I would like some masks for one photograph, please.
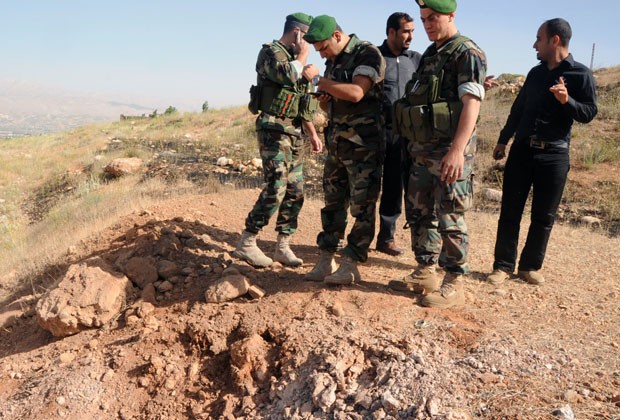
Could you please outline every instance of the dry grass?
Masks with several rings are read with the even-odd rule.
[[[211,147],[227,138],[250,144],[252,140],[246,136],[248,123],[233,125],[233,120],[251,120],[242,109],[228,111],[162,117],[155,120],[129,121],[103,126],[89,126],[61,134],[4,140],[0,155],[0,273],[16,273],[19,278],[35,276],[49,265],[57,263],[65,258],[68,249],[112,224],[121,216],[150,206],[163,198],[197,191],[214,192],[220,187],[215,181],[201,183],[200,188],[184,179],[178,179],[171,183],[156,179],[144,179],[138,176],[110,182],[106,181],[102,171],[105,164],[118,157],[139,157],[148,161],[155,152],[175,149],[195,152],[196,148]]]
[[[67,197],[52,208],[41,221],[20,226],[12,226],[2,232],[2,254],[0,258],[0,273],[16,272],[20,278],[35,277],[50,266],[64,262],[72,254],[72,249],[82,242],[114,224],[120,218],[128,214],[145,210],[164,199],[197,191],[196,186],[187,181],[180,181],[172,185],[157,179],[151,179],[141,182],[139,177],[133,176],[114,182],[102,184],[95,180],[90,183],[82,183],[72,195]],[[206,192],[216,191],[220,187],[212,184],[209,188],[202,188]]]

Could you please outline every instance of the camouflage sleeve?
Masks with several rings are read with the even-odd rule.
[[[484,52],[475,46],[464,44],[468,47],[457,57],[458,89],[458,94],[459,98],[466,94],[471,94],[483,100],[485,96],[484,83],[487,69],[486,58]]]
[[[385,76],[385,61],[379,50],[373,45],[369,45],[361,50],[356,61],[356,66],[353,73],[353,78],[357,75],[362,75],[368,77],[376,84],[381,82]]]
[[[298,116],[302,119],[306,121],[311,121],[313,120],[317,110],[319,109],[319,103],[318,99],[311,95],[305,94],[302,98],[300,103]],[[307,92],[310,87],[309,83],[305,79],[299,83],[301,90]]]
[[[284,54],[279,53],[268,47],[264,47],[259,54],[256,67],[256,71],[260,77],[270,80],[281,85],[294,85],[301,77],[300,66],[296,66],[294,61],[288,61]]]

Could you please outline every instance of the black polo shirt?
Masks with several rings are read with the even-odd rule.
[[[508,144],[510,138],[514,135],[516,143],[527,141],[533,135],[542,140],[552,142],[564,141],[570,144],[572,122],[589,123],[598,113],[595,82],[591,71],[581,63],[575,61],[570,53],[555,69],[549,70],[546,63],[542,62],[530,70],[524,84],[512,106],[508,119],[499,136],[498,144]],[[559,82],[560,77],[564,78],[569,97],[567,104],[561,104],[548,89]]]

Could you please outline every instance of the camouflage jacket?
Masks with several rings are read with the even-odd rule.
[[[335,60],[326,62],[325,77],[340,82],[351,83],[356,75],[368,76],[374,83],[360,102],[356,103],[344,100],[332,99],[329,106],[329,129],[327,133],[329,144],[337,137],[343,137],[355,143],[371,148],[382,148],[383,135],[377,136],[376,132],[382,133],[383,129],[382,103],[383,99],[383,82],[385,75],[385,61],[377,47],[368,42],[362,41],[353,33],[348,43]]]
[[[483,87],[487,69],[486,54],[472,41],[467,39],[461,46],[457,48],[447,60],[443,67],[440,97],[449,102],[454,101],[460,101],[458,87],[469,83],[477,84]],[[448,45],[461,36],[458,32],[438,49],[434,43],[429,46],[422,56],[417,73],[422,74],[437,74],[442,51],[448,48]],[[447,152],[452,143],[452,138],[440,139],[439,143],[429,145],[409,144],[409,150],[413,153],[437,152],[442,153]],[[475,153],[476,145],[472,140],[475,136],[475,130],[465,150],[465,155],[471,155]]]
[[[309,104],[305,103],[305,108],[318,108],[318,101],[310,95],[304,95],[310,88],[310,84],[297,70],[292,63],[296,58],[292,50],[277,40],[272,41],[274,42],[264,44],[258,55],[256,65],[257,81],[257,85],[277,85],[304,96],[302,101],[313,102],[313,104]],[[301,136],[301,115],[294,118],[281,118],[261,112],[256,121],[256,130],[265,129],[279,131],[297,136]],[[311,121],[313,113],[304,113],[303,119]]]

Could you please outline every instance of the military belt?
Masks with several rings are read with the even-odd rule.
[[[535,149],[543,150],[548,149],[546,150],[553,149],[561,149],[568,148],[568,143],[565,141],[548,141],[540,138],[536,136],[531,136],[529,139],[529,147]]]

